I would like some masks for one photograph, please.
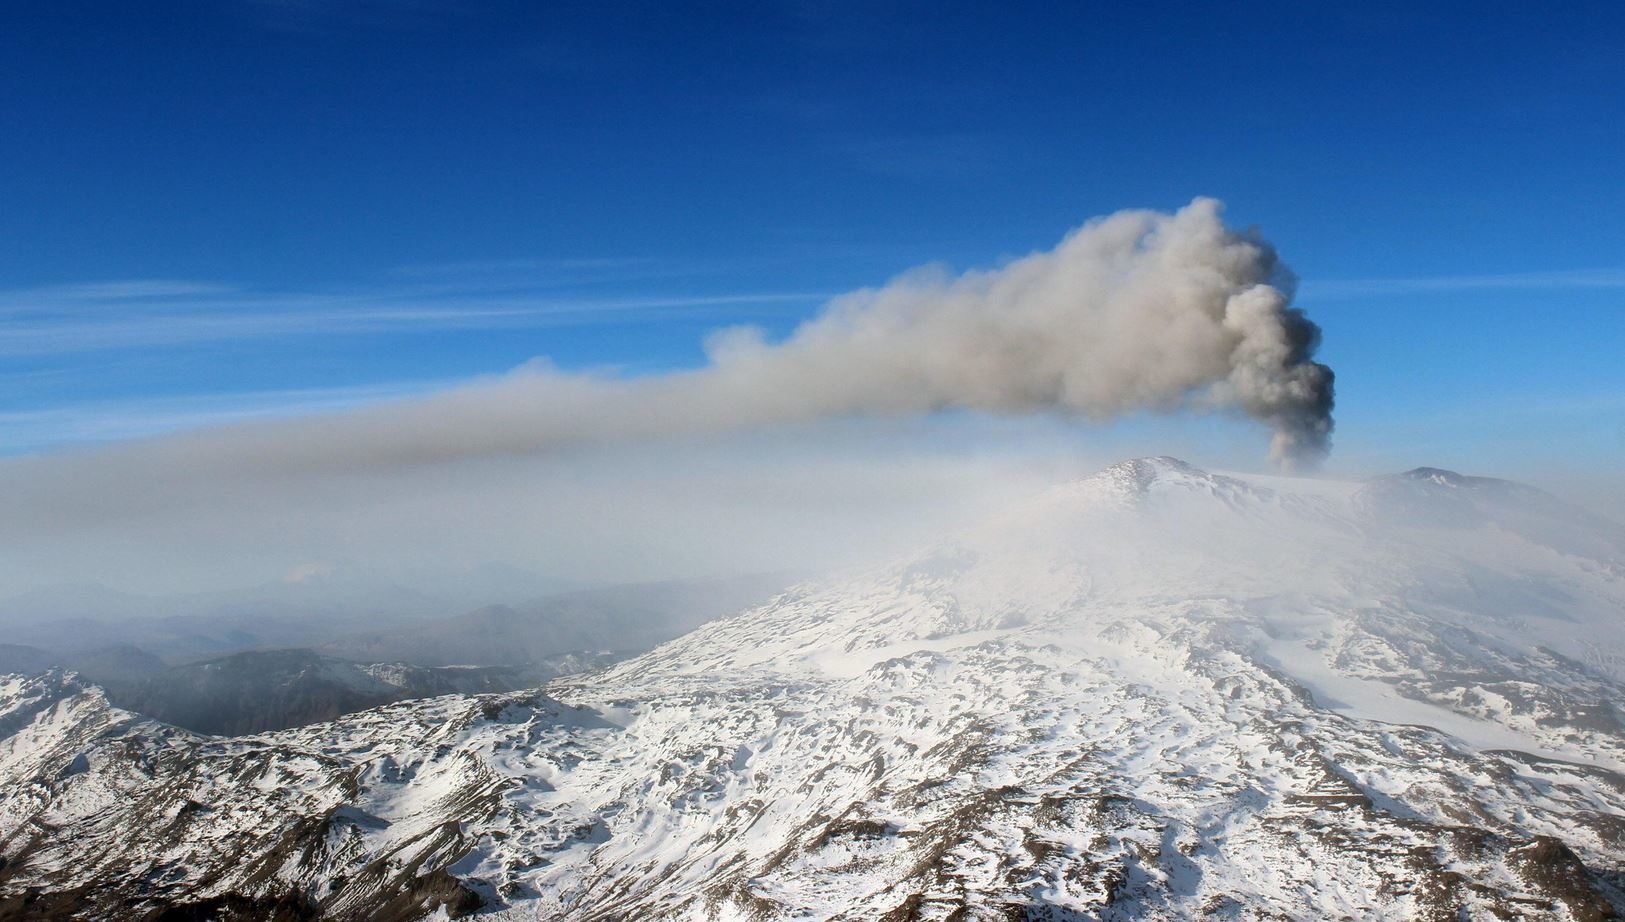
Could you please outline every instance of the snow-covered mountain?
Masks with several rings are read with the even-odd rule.
[[[273,918],[406,919],[468,915],[515,920],[720,919],[1608,919],[1625,903],[1625,682],[1625,541],[1617,529],[1526,487],[1426,469],[1366,483],[1209,474],[1170,459],[1145,459],[1066,485],[917,555],[840,581],[794,588],[766,605],[701,627],[642,656],[526,694],[445,697],[403,702],[294,730],[232,739],[202,738],[111,707],[101,692],[59,672],[0,683],[0,918]]]

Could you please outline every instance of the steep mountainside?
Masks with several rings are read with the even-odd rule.
[[[1053,492],[912,558],[840,581],[801,588],[598,673],[558,680],[540,692],[410,701],[291,731],[234,739],[203,739],[127,714],[59,672],[0,688],[0,917],[386,919],[469,915],[518,920],[725,919],[1609,919],[1625,901],[1625,738],[1613,654],[1625,641],[1625,565],[1618,531],[1526,488],[1425,470],[1365,484],[1211,475],[1166,458],[1128,462]]]

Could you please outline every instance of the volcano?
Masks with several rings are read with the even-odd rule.
[[[1131,460],[1048,492],[898,561],[784,591],[769,603],[705,625],[636,658],[515,695],[455,695],[396,703],[297,729],[233,738],[200,736],[111,706],[99,689],[61,671],[0,679],[0,918],[670,920],[1610,919],[1625,905],[1625,531],[1528,486],[1427,468],[1362,482],[1212,473],[1166,457]]]

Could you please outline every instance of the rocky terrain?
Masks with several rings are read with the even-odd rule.
[[[533,692],[407,700],[297,729],[231,738],[205,738],[110,705],[102,691],[60,671],[0,684],[0,918],[697,920],[1518,919],[1609,920],[1625,902],[1625,744],[1616,653],[1625,641],[1625,546],[1617,529],[1525,487],[1427,469],[1367,483],[1210,474],[1169,459],[1143,459],[1060,488],[904,560],[790,592],[604,670],[559,679]]]

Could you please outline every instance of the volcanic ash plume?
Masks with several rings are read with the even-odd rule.
[[[1332,372],[1311,360],[1320,330],[1290,304],[1288,275],[1266,242],[1225,228],[1217,200],[1200,199],[1173,215],[1144,211],[1122,212],[1077,229],[1051,251],[1030,256],[1000,269],[949,278],[927,272],[906,276],[884,287],[841,297],[781,345],[771,346],[744,332],[720,338],[712,353],[715,394],[749,411],[752,402],[774,405],[788,419],[845,414],[914,413],[953,407],[1001,413],[1059,411],[1101,420],[1140,410],[1168,410],[1194,406],[1234,407],[1268,424],[1275,432],[1273,454],[1282,462],[1316,461],[1329,447]]]
[[[1002,414],[1048,412],[1101,420],[1139,411],[1241,411],[1274,430],[1272,454],[1283,465],[1313,464],[1329,449],[1333,372],[1312,360],[1319,329],[1290,304],[1290,277],[1267,242],[1224,226],[1219,201],[1200,199],[1173,214],[1128,210],[1084,225],[1055,247],[992,270],[952,276],[941,270],[918,270],[877,288],[839,296],[782,342],[772,343],[751,327],[724,330],[708,343],[709,364],[698,369],[640,378],[567,374],[536,368],[418,402],[286,426],[238,429],[232,438],[189,439],[188,453],[224,451],[238,463],[328,467],[544,451],[576,444],[699,434],[837,417],[910,415],[955,408]]]

